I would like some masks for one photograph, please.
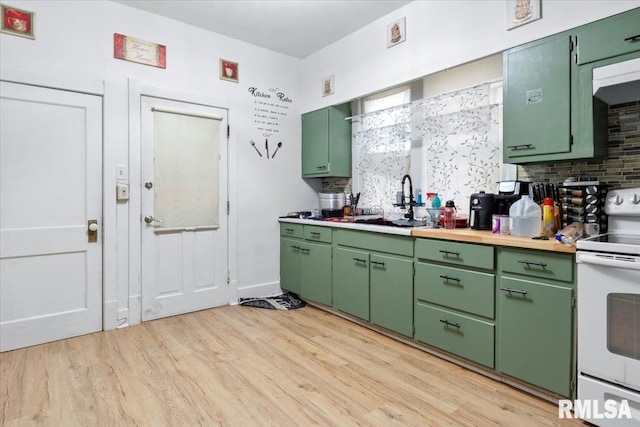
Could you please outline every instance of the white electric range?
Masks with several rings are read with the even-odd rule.
[[[598,426],[640,426],[640,187],[609,191],[605,204],[605,212],[608,216],[609,232],[577,241],[577,272],[578,384],[577,397],[580,402],[591,409],[590,413],[582,413],[582,418]]]

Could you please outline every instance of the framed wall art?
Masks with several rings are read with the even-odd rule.
[[[161,68],[166,68],[166,46],[155,43],[142,40],[116,33],[114,33],[114,57],[118,59],[134,62]]]
[[[1,32],[27,38],[35,39],[34,32],[34,21],[35,13],[33,12],[15,8],[4,4],[0,4],[1,21],[0,26],[0,32]]]
[[[239,64],[235,62],[229,61],[224,59],[220,59],[220,79],[229,81],[237,83],[239,82]]]
[[[334,93],[334,87],[335,83],[334,79],[334,75],[329,75],[331,76],[326,77],[321,80],[321,92],[323,97],[326,96],[330,95]]]
[[[387,26],[386,35],[387,44],[387,48],[392,47],[405,41],[406,39],[406,24],[406,18],[405,17],[393,22]]]
[[[506,5],[507,9],[506,14],[506,25],[508,30],[521,26],[539,19],[541,18],[541,0],[507,0]]]

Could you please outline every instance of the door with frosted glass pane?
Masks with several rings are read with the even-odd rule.
[[[228,302],[227,275],[227,138],[227,109],[143,96],[141,102],[141,132],[142,158],[141,182],[142,206],[141,212],[142,256],[142,317],[143,321],[224,305]]]

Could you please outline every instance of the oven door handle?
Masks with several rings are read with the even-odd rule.
[[[598,255],[588,254],[577,252],[577,263],[593,264],[616,268],[624,268],[634,270],[640,270],[640,263],[634,256],[610,255]]]

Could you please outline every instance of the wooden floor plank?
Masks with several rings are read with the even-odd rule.
[[[0,354],[0,425],[5,426],[305,426],[522,426],[582,425],[578,420],[559,420],[555,405],[346,320],[310,306],[287,312],[236,306],[218,308],[149,322],[121,329],[98,333]]]

